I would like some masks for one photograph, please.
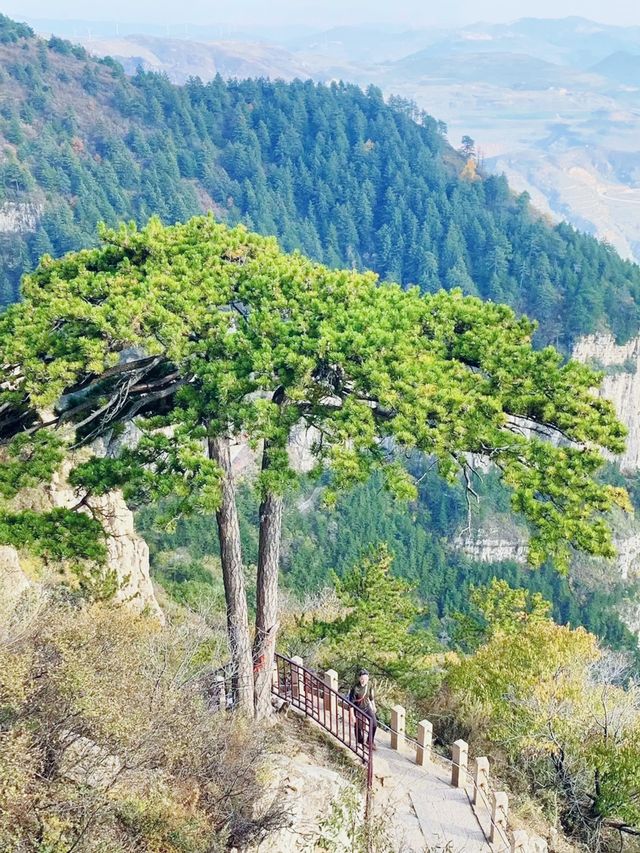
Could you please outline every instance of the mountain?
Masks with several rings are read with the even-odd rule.
[[[411,55],[395,63],[389,71],[397,77],[430,78],[431,81],[463,82],[474,83],[480,80],[485,84],[524,89],[531,91],[557,86],[565,85],[569,82],[579,81],[580,75],[567,70],[555,64],[526,54],[494,51],[487,51],[479,53],[468,53],[463,57],[454,51],[443,54],[427,49]]]
[[[134,74],[139,67],[146,71],[162,72],[170,68],[172,82],[183,83],[196,74],[205,80],[212,80],[218,73],[227,78],[267,77],[290,80],[297,77],[304,78],[309,77],[309,68],[300,60],[283,48],[260,42],[201,42],[176,38],[164,38],[142,35],[133,35],[126,38],[115,37],[96,39],[92,37],[80,40],[87,49],[100,55],[109,55],[121,63],[127,73]]]
[[[434,290],[443,285],[508,303],[540,320],[540,339],[568,344],[577,336],[609,327],[619,338],[633,335],[640,323],[640,268],[623,261],[607,247],[563,224],[552,227],[529,207],[526,197],[515,198],[502,177],[482,177],[464,168],[465,160],[443,139],[441,124],[398,97],[385,104],[380,91],[342,84],[318,85],[309,82],[223,81],[219,76],[206,85],[196,79],[178,88],[161,75],[141,72],[130,80],[114,60],[93,60],[85,50],[55,37],[46,42],[29,35],[0,45],[4,98],[0,111],[2,205],[0,210],[3,301],[16,299],[18,276],[46,252],[58,254],[92,241],[96,221],[145,220],[153,212],[172,222],[209,209],[228,222],[242,221],[259,232],[278,234],[285,249],[298,248],[331,265],[345,264],[373,269],[385,277]],[[4,21],[4,34],[14,33],[14,24]]]
[[[592,67],[592,71],[620,84],[636,88],[640,88],[640,53],[630,53],[626,51],[616,51]]]
[[[348,26],[313,32],[231,30],[218,27],[177,29],[143,49],[134,28],[117,36],[114,24],[92,28],[78,21],[71,29],[89,51],[102,56],[115,53],[130,72],[137,64],[165,72],[173,82],[182,82],[192,73],[207,82],[219,68],[223,76],[237,76],[240,64],[244,70],[286,79],[296,76],[322,81],[348,80],[365,86],[374,82],[387,96],[400,94],[447,123],[451,140],[468,134],[476,140],[486,169],[498,174],[504,172],[515,189],[529,192],[537,207],[556,220],[564,219],[610,243],[625,257],[640,260],[640,186],[619,163],[636,157],[640,121],[633,81],[638,78],[630,57],[640,54],[640,27],[610,27],[577,16],[560,19],[525,18],[506,24],[478,23],[455,29]],[[140,24],[139,32],[157,37],[163,33],[151,24]],[[196,40],[191,51],[185,47],[188,38]]]

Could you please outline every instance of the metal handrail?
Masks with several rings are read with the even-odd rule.
[[[379,728],[386,732],[390,734],[396,734],[400,736],[407,742],[413,745],[417,748],[420,746],[417,739],[410,736],[406,734],[406,731],[398,731],[392,728],[394,727],[388,725],[383,722],[378,718],[377,723]]]
[[[367,768],[367,790],[371,789],[373,777],[373,728],[370,717],[342,694],[330,686],[317,674],[298,663],[276,652],[274,675],[272,685],[272,693],[299,710],[317,723],[359,758]]]

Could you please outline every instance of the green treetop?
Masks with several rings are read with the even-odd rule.
[[[476,452],[490,457],[513,492],[512,504],[533,526],[529,557],[537,564],[547,555],[565,567],[572,547],[607,556],[613,552],[606,514],[614,504],[626,505],[626,492],[597,482],[602,448],[619,453],[624,435],[610,404],[594,395],[600,376],[577,362],[565,362],[552,347],[537,352],[531,348],[532,322],[517,318],[510,308],[453,292],[429,294],[378,282],[374,275],[325,268],[297,254],[283,254],[275,241],[201,217],[169,228],[154,219],[140,232],[132,226],[102,232],[103,246],[54,260],[47,257],[23,283],[23,300],[0,317],[0,360],[7,368],[0,433],[11,447],[15,434],[65,426],[72,443],[83,443],[135,417],[145,436],[137,448],[125,450],[117,460],[92,460],[78,467],[70,478],[79,490],[105,491],[120,485],[141,500],[177,492],[181,512],[219,510],[219,524],[229,520],[233,499],[219,443],[241,433],[261,450],[257,633],[253,659],[266,687],[277,628],[277,580],[283,493],[295,477],[287,450],[293,429],[313,429],[313,451],[319,466],[332,466],[335,489],[365,480],[375,468],[384,472],[387,486],[406,498],[415,492],[407,472],[392,460],[394,447],[417,449],[435,457],[444,476],[471,475],[467,455]],[[231,536],[228,552],[238,555]]]

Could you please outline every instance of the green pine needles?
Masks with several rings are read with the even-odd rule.
[[[77,489],[97,494],[118,486],[139,502],[170,494],[179,496],[177,513],[210,512],[221,506],[221,469],[204,451],[207,438],[242,435],[269,454],[257,481],[261,497],[284,494],[296,477],[287,449],[294,429],[305,426],[318,470],[331,467],[336,490],[365,481],[376,469],[384,473],[387,486],[404,499],[413,496],[415,486],[394,457],[394,448],[416,449],[434,457],[445,478],[469,471],[468,453],[488,456],[512,491],[512,505],[533,527],[529,558],[536,564],[551,556],[559,568],[566,568],[572,548],[608,556],[614,553],[606,515],[614,505],[628,506],[625,491],[597,481],[603,451],[621,452],[625,436],[611,405],[594,394],[601,377],[588,367],[562,358],[551,346],[537,352],[530,344],[535,325],[509,308],[455,292],[426,294],[394,284],[380,284],[374,274],[328,269],[298,254],[283,254],[275,240],[219,224],[211,217],[197,217],[184,224],[165,228],[156,218],[140,231],[132,225],[101,231],[102,246],[53,260],[46,255],[37,270],[23,279],[23,300],[0,316],[0,358],[10,383],[3,392],[4,494],[9,496],[35,475],[45,480],[60,459],[60,435],[70,444],[84,444],[135,419],[144,439],[115,459],[91,459],[70,476]]]

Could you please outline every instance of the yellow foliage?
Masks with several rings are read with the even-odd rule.
[[[50,604],[21,632],[0,646],[0,850],[8,852],[30,849],[59,853],[73,848],[114,852],[133,848],[155,853],[211,853],[224,849],[229,840],[240,847],[274,817],[275,806],[256,811],[264,753],[264,740],[244,720],[211,713],[206,703],[199,670],[193,668],[203,641],[216,639],[201,623],[185,620],[161,629],[154,620],[106,605],[81,606]]]
[[[477,168],[475,160],[473,158],[469,158],[460,173],[460,178],[465,181],[474,182],[481,180],[480,176],[477,173]]]

